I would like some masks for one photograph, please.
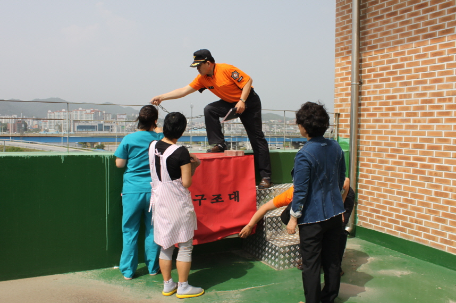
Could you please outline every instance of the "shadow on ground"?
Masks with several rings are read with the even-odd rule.
[[[347,302],[351,298],[356,297],[362,293],[366,292],[366,284],[374,277],[364,272],[360,268],[361,266],[368,263],[369,255],[366,253],[358,250],[352,249],[347,249],[345,252],[342,264],[342,268],[345,272],[341,279],[341,284],[340,288],[339,295],[336,302]]]

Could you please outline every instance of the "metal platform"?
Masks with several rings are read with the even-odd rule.
[[[266,214],[263,220],[258,223],[256,229],[256,233],[244,240],[243,247],[245,250],[257,258],[275,269],[280,270],[296,267],[297,263],[302,259],[299,250],[299,237],[298,232],[293,235],[289,235],[286,231],[286,226],[281,222],[280,215],[285,208],[285,206],[271,211]],[[257,190],[257,208],[266,203],[274,197],[288,189],[292,184],[288,183],[286,184],[281,184],[265,190]]]

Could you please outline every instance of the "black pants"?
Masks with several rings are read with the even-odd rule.
[[[306,224],[299,225],[300,247],[303,265],[302,278],[306,303],[334,302],[335,298],[338,296],[340,284],[340,243],[342,224],[342,214],[328,220],[316,223]],[[320,283],[320,268],[323,267],[325,284],[322,291]]]
[[[240,115],[240,119],[245,129],[253,149],[255,160],[257,163],[260,174],[262,178],[271,176],[271,168],[268,144],[262,130],[261,101],[258,95],[252,89],[246,101],[246,110]],[[211,145],[224,143],[226,145],[220,121],[220,117],[225,117],[229,110],[234,107],[237,103],[231,103],[221,100],[209,104],[204,108],[205,121],[207,132],[208,141]]]

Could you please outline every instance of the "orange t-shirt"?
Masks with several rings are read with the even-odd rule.
[[[294,188],[292,185],[289,189],[279,195],[275,197],[274,196],[273,203],[276,208],[278,208],[284,206],[286,206],[292,202],[293,196]]]
[[[231,103],[238,102],[241,96],[242,90],[244,86],[250,79],[250,77],[242,71],[234,66],[223,63],[215,63],[214,72],[213,76],[199,75],[188,85],[196,90],[204,88],[208,89],[218,97],[223,100]]]

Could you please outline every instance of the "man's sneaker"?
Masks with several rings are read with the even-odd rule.
[[[258,189],[266,189],[271,187],[272,186],[272,182],[271,182],[270,178],[265,178],[267,177],[263,178],[262,179],[258,186]]]
[[[172,281],[174,280],[170,279],[169,281],[165,282],[164,283],[164,287],[162,293],[165,296],[170,296],[177,292],[178,287],[178,283]]]
[[[196,297],[203,295],[205,291],[202,288],[198,287],[194,287],[188,284],[188,282],[183,282],[185,283],[179,283],[176,296],[181,299],[185,298],[189,298]]]
[[[227,149],[226,145],[222,143],[223,144],[217,144],[213,147],[207,150],[208,153],[223,153],[226,149],[227,151]]]

